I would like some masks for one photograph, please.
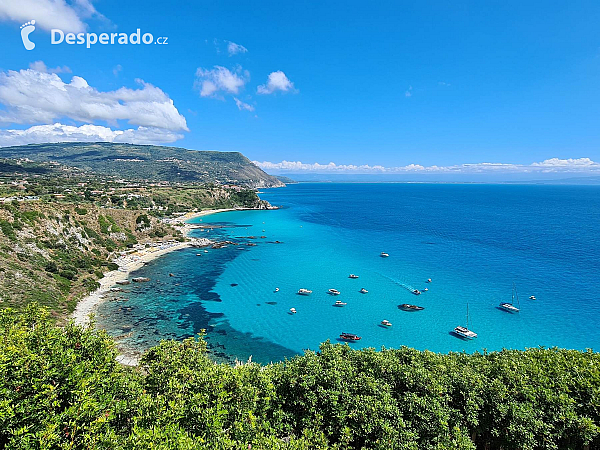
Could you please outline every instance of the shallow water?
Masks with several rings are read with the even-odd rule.
[[[315,349],[327,338],[335,342],[341,331],[363,336],[353,347],[397,347],[403,345],[440,352],[548,346],[582,349],[599,347],[600,303],[599,293],[600,187],[568,186],[458,185],[434,184],[297,184],[267,191],[260,196],[283,208],[275,211],[242,211],[217,214],[196,220],[226,227],[196,234],[217,239],[231,239],[243,245],[204,251],[188,249],[172,253],[143,267],[135,275],[151,277],[151,282],[127,286],[125,292],[117,295],[128,299],[106,302],[98,310],[98,324],[108,330],[124,347],[149,348],[163,338],[184,339],[206,328],[206,339],[217,359],[249,358],[261,362],[280,360],[308,348]],[[480,335],[475,341],[464,341],[449,334],[456,325],[465,325],[468,303],[471,328]],[[513,282],[519,288],[521,313],[511,314],[496,308],[501,301],[510,301]],[[401,302],[425,306],[424,311],[409,313],[396,308]],[[313,290],[309,297],[295,294],[300,287]],[[416,297],[406,287],[430,290]],[[327,294],[329,287],[343,292],[335,298]],[[343,308],[332,307],[336,299],[349,303]],[[394,323],[391,328],[378,326],[384,318]],[[357,280],[347,278],[350,272],[361,276]],[[381,251],[389,252],[390,258],[380,258]],[[357,292],[364,286],[369,294]],[[295,306],[297,314],[288,313]]]

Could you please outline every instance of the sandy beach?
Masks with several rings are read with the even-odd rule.
[[[192,242],[179,242],[160,245],[159,247],[151,247],[118,258],[113,261],[119,265],[119,269],[114,271],[107,272],[101,280],[99,280],[100,285],[98,289],[79,301],[71,317],[72,317],[76,324],[84,325],[89,323],[90,315],[95,312],[99,304],[103,301],[105,296],[118,281],[127,280],[132,272],[139,269],[145,264],[162,256],[168,253],[186,248],[192,246]],[[186,238],[193,227],[187,225],[187,222],[195,218],[223,212],[238,210],[231,208],[228,209],[214,209],[188,213],[171,220],[171,223],[183,223],[181,230]]]

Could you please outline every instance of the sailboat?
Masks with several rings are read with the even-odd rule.
[[[518,303],[520,307],[518,296],[518,293],[515,285],[513,282],[513,287],[511,301],[510,303],[506,302],[500,303],[499,307],[504,310],[511,313],[517,313],[521,310],[516,306],[514,304],[516,299],[517,305]]]
[[[469,323],[469,318],[468,303],[467,305],[467,319],[466,323],[467,325],[466,327],[460,326],[458,326],[454,328],[453,332],[460,337],[468,340],[473,339],[477,337],[477,334],[467,328]]]

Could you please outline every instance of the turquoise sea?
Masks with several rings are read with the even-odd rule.
[[[241,211],[221,213],[195,220],[220,227],[209,231],[195,230],[196,235],[239,242],[222,249],[187,249],[169,254],[134,273],[151,278],[151,282],[131,285],[98,308],[97,321],[126,348],[146,349],[166,338],[183,339],[204,330],[212,353],[218,360],[249,359],[264,363],[295,355],[328,339],[335,342],[342,331],[363,336],[353,347],[398,347],[402,345],[439,352],[495,350],[541,346],[555,346],[578,349],[600,349],[600,186],[568,186],[441,184],[395,184],[305,183],[265,191],[261,197],[282,208],[272,211]],[[465,325],[468,303],[471,329],[480,335],[474,341],[464,341],[449,333],[456,325]],[[511,314],[496,308],[501,301],[510,301],[513,282],[519,291],[521,313]],[[410,313],[397,309],[402,302],[425,306],[423,311]],[[295,294],[301,287],[314,291],[309,297]],[[417,297],[407,287],[430,289]],[[337,298],[326,294],[329,287],[342,291]],[[343,309],[331,306],[338,299],[348,303]],[[383,318],[392,322],[392,328],[378,326]],[[350,272],[359,275],[360,279],[348,279]],[[389,252],[389,258],[380,258],[381,251]],[[288,314],[293,306],[298,314]],[[358,293],[363,286],[369,293]]]

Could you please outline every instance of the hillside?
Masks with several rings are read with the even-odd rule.
[[[184,239],[180,230],[162,220],[177,213],[213,208],[228,208],[237,207],[264,208],[270,206],[258,198],[255,190],[211,185],[185,184],[166,186],[162,184],[138,183],[117,180],[61,165],[11,160],[0,160],[0,309],[8,307],[20,309],[34,300],[48,307],[56,317],[63,317],[73,309],[78,299],[97,287],[98,281],[106,271],[116,269],[112,259],[119,253],[136,244],[142,245],[167,241],[180,241]]]
[[[56,162],[64,165],[131,180],[166,181],[174,183],[232,183],[258,188],[284,186],[277,178],[267,174],[238,152],[196,151],[173,147],[106,143],[59,143],[55,144],[35,144],[0,148],[0,158],[27,158],[36,162]]]

